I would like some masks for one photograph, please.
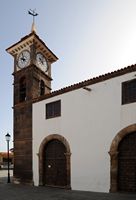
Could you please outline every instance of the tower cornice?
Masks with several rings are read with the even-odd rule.
[[[55,62],[59,59],[57,57],[46,45],[35,32],[34,32],[30,33],[31,34],[24,36],[26,37],[21,38],[21,40],[16,43],[5,50],[14,57],[19,53],[22,49],[30,47],[31,45],[35,45],[35,49],[36,48],[44,54],[48,59],[51,63]]]

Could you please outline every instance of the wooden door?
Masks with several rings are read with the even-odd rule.
[[[124,192],[136,192],[136,132],[132,132],[134,133],[128,134],[128,135],[124,137],[124,139],[120,142],[118,150],[119,151],[118,162],[118,190]]]
[[[54,139],[47,143],[47,144],[44,151],[44,184],[50,186],[58,186],[63,187],[67,185],[67,176],[66,163],[66,159],[65,152],[66,154],[66,149],[63,143],[56,139]]]

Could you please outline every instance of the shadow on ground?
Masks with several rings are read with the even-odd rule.
[[[78,191],[61,189],[44,187],[43,186],[39,187],[24,185],[18,184],[20,185],[14,184],[12,182],[12,171],[11,174],[11,183],[7,183],[7,170],[5,171],[0,170],[0,200],[136,200],[136,194],[110,193],[87,192],[83,191]]]

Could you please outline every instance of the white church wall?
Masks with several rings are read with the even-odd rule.
[[[72,189],[104,192],[108,192],[110,188],[110,157],[108,153],[110,148],[111,143],[116,134],[123,128],[131,124],[135,123],[136,115],[136,103],[121,105],[121,83],[134,78],[134,73],[130,73],[125,75],[107,80],[93,85],[88,86],[91,90],[91,92],[87,91],[83,88],[75,90],[38,102],[33,104],[33,164],[34,184],[39,185],[39,171],[38,154],[40,145],[44,138],[51,134],[59,134],[66,138],[70,146],[71,152],[71,185]],[[50,102],[56,101],[57,100],[61,100],[61,117],[58,117],[50,119],[45,119],[45,105]]]

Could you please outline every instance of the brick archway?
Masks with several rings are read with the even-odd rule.
[[[49,142],[53,140],[60,140],[58,141],[62,142],[66,149],[66,153],[65,154],[66,158],[66,162],[67,178],[67,184],[65,188],[70,189],[71,189],[71,161],[70,163],[71,153],[69,143],[67,141],[63,136],[56,134],[51,134],[53,135],[48,135],[42,142],[39,149],[39,185],[43,185],[44,184],[43,177],[44,173],[43,164],[43,154],[45,147],[48,143]]]
[[[116,135],[111,144],[111,145],[109,153],[110,154],[111,162],[110,167],[111,165],[110,172],[111,181],[110,184],[110,192],[117,192],[118,190],[118,146],[122,139],[127,135],[131,133],[136,131],[136,124],[132,124],[134,125],[131,125],[123,129]]]

